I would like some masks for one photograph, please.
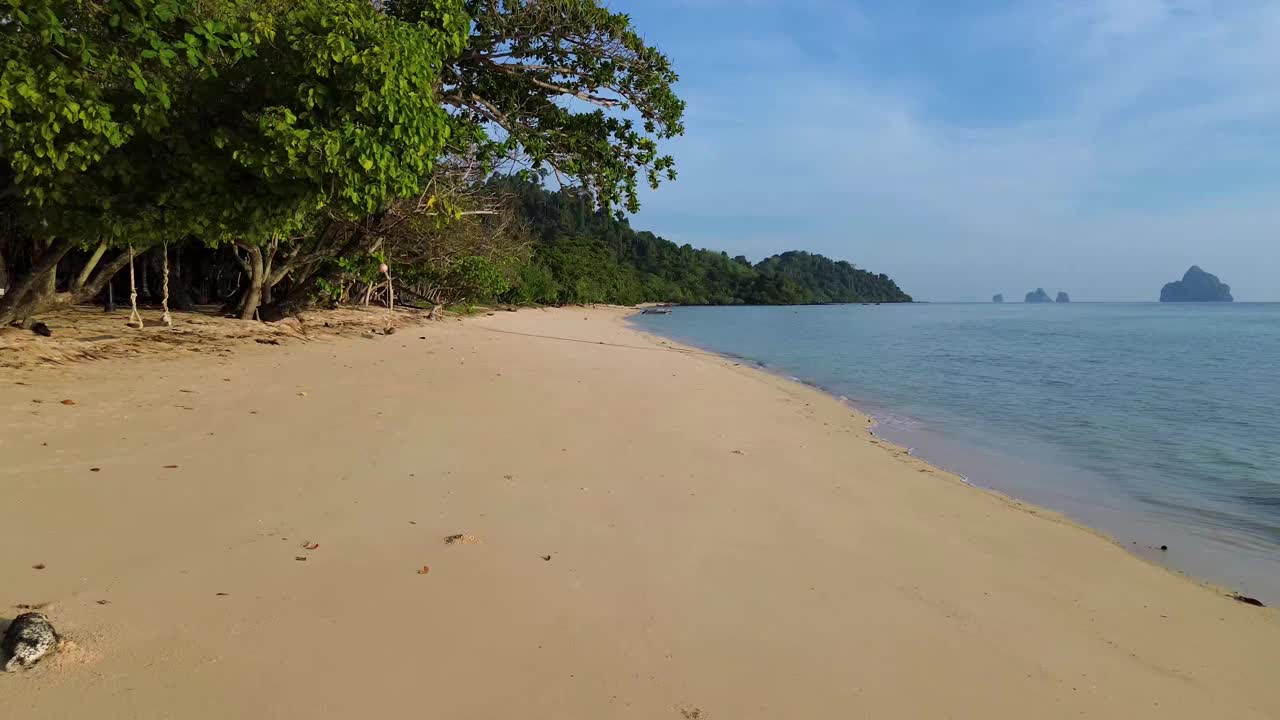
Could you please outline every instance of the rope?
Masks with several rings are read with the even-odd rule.
[[[389,266],[385,263],[380,266],[386,279],[388,308],[394,311],[394,304],[395,300],[392,279],[389,273]]]
[[[164,244],[163,271],[163,276],[162,285],[163,289],[162,306],[163,310],[162,321],[172,329],[173,324],[172,319],[168,305],[169,295],[169,268],[167,242]]]
[[[144,325],[143,321],[137,309],[137,291],[135,278],[134,257],[134,251],[130,243],[129,248],[130,288],[131,313],[127,325],[141,329]]]

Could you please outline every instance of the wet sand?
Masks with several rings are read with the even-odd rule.
[[[1275,610],[1250,607],[1131,555],[1107,539],[1048,513],[966,485],[866,433],[868,420],[820,392],[717,357],[683,351],[626,327],[622,310],[566,310],[504,313],[377,336],[237,347],[233,353],[121,359],[0,373],[0,484],[5,502],[0,534],[0,618],[40,605],[75,645],[30,672],[0,676],[0,718],[242,717],[661,718],[990,717],[1269,718],[1280,716],[1280,623]]]

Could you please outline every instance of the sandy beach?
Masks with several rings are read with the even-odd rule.
[[[1141,560],[1105,538],[1048,513],[966,485],[870,435],[867,420],[832,397],[724,358],[673,346],[627,327],[623,309],[563,309],[496,314],[361,337],[237,345],[233,351],[0,370],[0,488],[0,621],[41,606],[68,639],[63,651],[32,671],[0,676],[0,718],[723,718],[1280,718],[1280,616]]]

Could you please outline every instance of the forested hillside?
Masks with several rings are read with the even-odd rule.
[[[570,191],[552,192],[532,183],[507,181],[500,184],[516,198],[517,212],[534,236],[532,264],[522,270],[517,295],[522,301],[544,303],[616,302],[626,304],[649,301],[707,305],[756,304],[804,304],[838,302],[908,302],[912,301],[888,276],[859,269],[848,263],[801,251],[789,251],[754,264],[744,257],[672,243],[647,231],[634,231],[628,222],[596,208],[586,195]]]

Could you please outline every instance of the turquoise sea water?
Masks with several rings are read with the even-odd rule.
[[[846,398],[878,419],[877,433],[928,460],[963,475],[971,482],[1053,509],[1110,534],[1134,551],[1190,574],[1280,604],[1280,304],[1077,304],[1066,305],[980,304],[716,308],[678,308],[669,316],[636,316],[637,327],[699,347],[748,359]]]

